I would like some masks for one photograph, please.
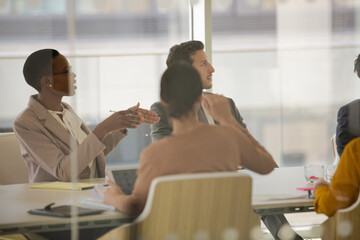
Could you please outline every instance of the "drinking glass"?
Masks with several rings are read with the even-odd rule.
[[[331,182],[334,174],[336,170],[337,166],[338,165],[330,165],[326,168],[325,179],[330,182]]]
[[[308,185],[314,185],[319,179],[324,177],[324,167],[323,165],[311,164],[306,164],[304,168],[304,174]]]

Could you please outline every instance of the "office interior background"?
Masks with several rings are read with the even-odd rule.
[[[211,61],[215,68],[212,91],[233,98],[250,131],[260,143],[266,147],[280,166],[301,166],[307,163],[332,164],[333,156],[330,139],[335,132],[337,110],[344,104],[360,97],[360,80],[353,71],[353,63],[360,51],[360,1],[354,0],[211,0],[211,16],[207,16],[206,21],[211,27]],[[165,62],[169,48],[173,45],[191,39],[191,31],[200,31],[205,28],[201,23],[191,27],[192,10],[188,0],[0,0],[0,132],[11,131],[13,119],[26,107],[30,95],[37,93],[23,80],[22,69],[25,59],[32,52],[42,48],[55,48],[68,58],[77,76],[77,92],[75,96],[64,98],[88,125],[93,126],[111,114],[108,110],[122,110],[140,103],[142,108],[150,108],[151,104],[159,100],[160,77],[166,67]],[[129,131],[129,135],[107,158],[108,165],[137,164],[141,150],[151,143],[149,126],[143,126],[138,129]]]

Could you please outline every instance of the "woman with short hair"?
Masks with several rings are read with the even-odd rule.
[[[105,177],[105,156],[110,153],[127,134],[127,128],[134,128],[143,123],[153,124],[159,120],[156,113],[139,108],[139,104],[135,107],[122,111],[116,112],[99,124],[91,131],[68,104],[61,101],[64,96],[74,96],[76,88],[76,76],[66,58],[55,49],[42,49],[31,54],[25,61],[23,72],[26,82],[39,92],[37,94],[30,96],[28,107],[14,120],[13,128],[20,144],[21,153],[25,160],[29,173],[29,182],[70,181],[83,178]],[[75,158],[77,166],[76,179],[71,178],[71,162]]]

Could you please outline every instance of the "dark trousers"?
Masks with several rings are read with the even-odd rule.
[[[269,215],[261,216],[261,219],[274,238],[277,240],[283,240],[279,238],[278,233],[283,224],[289,224],[287,220],[283,214],[278,214],[276,215]],[[294,240],[302,240],[303,238],[297,234],[295,232],[295,236]]]

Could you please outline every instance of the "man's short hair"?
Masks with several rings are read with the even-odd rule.
[[[360,54],[359,54],[356,59],[354,63],[354,72],[356,72],[358,77],[360,78]]]
[[[52,59],[61,54],[57,50],[51,49],[42,49],[32,53],[26,60],[24,64],[23,70],[23,74],[25,79],[28,84],[34,88],[39,92],[41,91],[41,86],[40,81],[41,77],[52,72]]]
[[[168,67],[173,64],[175,63],[184,62],[184,61],[192,65],[193,61],[190,57],[195,54],[195,52],[200,50],[204,50],[204,45],[201,41],[197,41],[193,40],[191,41],[183,42],[183,43],[175,45],[174,46],[170,48],[166,63]]]

